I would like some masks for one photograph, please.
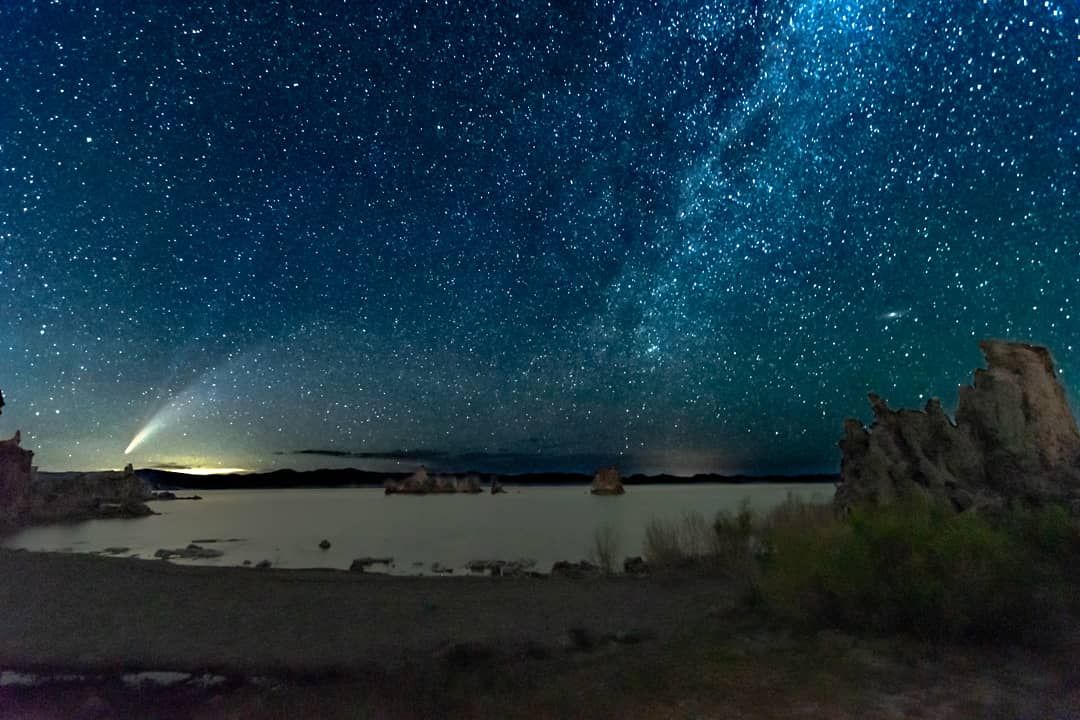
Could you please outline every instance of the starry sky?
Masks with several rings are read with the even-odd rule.
[[[1052,347],[1075,409],[1080,371],[1080,5],[1074,0],[737,0],[669,2],[575,1],[165,2],[11,1],[0,5],[0,382],[7,401],[0,434],[21,430],[44,470],[135,466],[269,468],[433,466],[495,470],[589,470],[613,460],[626,472],[835,472],[843,417],[869,418],[868,390],[909,407],[939,394],[948,408],[981,359],[976,340],[990,336],[1033,340]]]

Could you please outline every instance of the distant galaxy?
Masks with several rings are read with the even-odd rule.
[[[716,2],[449,2],[101,3],[23,1],[0,5],[0,384],[6,400],[0,436],[19,428],[43,469],[62,470],[158,464],[198,468],[408,464],[420,447],[449,466],[502,457],[500,470],[593,470],[592,463],[617,462],[625,471],[795,472],[836,470],[843,417],[869,418],[867,391],[909,407],[939,394],[948,408],[980,359],[976,341],[987,336],[1032,340],[1053,349],[1075,410],[1080,368],[1080,3],[991,0],[736,0]]]

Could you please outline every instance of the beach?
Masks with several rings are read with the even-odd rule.
[[[704,615],[728,597],[727,583],[717,578],[658,579],[615,576],[573,580],[562,578],[396,577],[328,570],[288,570],[183,566],[161,561],[13,551],[0,551],[0,618],[0,658],[7,667],[94,670],[138,669],[198,672],[315,674],[394,666],[433,657],[457,644],[472,643],[509,653],[528,646],[558,650],[575,627],[599,636],[621,634],[664,640],[686,619]]]

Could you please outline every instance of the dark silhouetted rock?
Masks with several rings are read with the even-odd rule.
[[[174,549],[160,549],[155,552],[154,557],[165,560],[176,559],[209,559],[221,557],[225,554],[219,550],[206,548],[193,544],[189,544],[186,548]]]
[[[620,495],[625,492],[618,469],[614,467],[608,467],[598,470],[594,477],[592,482],[591,493],[595,495]]]
[[[578,563],[566,561],[559,561],[554,564],[550,573],[552,577],[560,577],[572,579],[581,579],[587,577],[600,576],[601,570],[598,566],[584,560]]]
[[[959,511],[974,507],[996,507],[1014,499],[1034,503],[1058,502],[1080,510],[1080,433],[1046,347],[990,339],[980,343],[988,368],[976,370],[973,385],[960,388],[955,424],[948,417],[935,397],[921,410],[892,410],[878,395],[869,395],[876,421],[868,429],[856,420],[846,420],[840,446],[842,451],[841,478],[834,501],[841,511],[857,506],[886,504],[910,495],[946,500]]]
[[[31,488],[29,507],[26,519],[32,523],[58,522],[99,518],[123,518],[140,517],[155,514],[145,503],[152,496],[146,484],[136,476],[130,464],[122,471],[47,473],[36,473]]]
[[[319,548],[323,550],[327,550],[331,547],[331,543],[326,539],[322,539],[319,544]]]
[[[470,670],[490,662],[495,656],[494,648],[479,642],[460,642],[451,645],[436,652],[435,656],[436,660],[442,663],[448,668],[456,670]]]
[[[12,439],[0,441],[0,531],[5,526],[15,526],[24,522],[30,508],[31,488],[36,469],[32,466],[33,452],[20,448],[21,434],[17,431]]]
[[[644,559],[638,555],[634,557],[629,557],[624,560],[623,567],[623,573],[635,575],[644,575],[648,573],[648,566]]]
[[[191,500],[194,501],[202,500],[202,497],[198,495],[184,496],[177,495],[171,491],[154,491],[148,501],[155,501]]]
[[[264,559],[255,564],[255,569],[267,569],[272,567],[272,563],[270,560]]]
[[[361,557],[353,560],[349,569],[354,572],[366,572],[372,565],[382,565],[389,566],[393,564],[393,558],[389,557]],[[423,563],[417,563],[419,566]]]
[[[490,489],[491,494],[495,494],[506,493],[504,486],[496,478],[492,478],[491,482]]]
[[[578,626],[568,629],[568,649],[586,652],[596,649],[600,641],[596,634],[587,628]]]

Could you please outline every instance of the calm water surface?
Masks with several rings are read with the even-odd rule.
[[[744,498],[757,510],[768,510],[790,494],[807,499],[832,500],[832,484],[770,485],[692,485],[628,487],[625,496],[593,497],[586,487],[508,487],[507,494],[402,496],[387,496],[377,488],[198,491],[204,500],[155,502],[150,505],[162,515],[130,520],[96,520],[80,523],[29,528],[5,540],[4,547],[55,551],[98,552],[111,547],[129,548],[124,554],[150,558],[158,548],[180,548],[200,539],[234,540],[205,545],[225,552],[220,559],[178,562],[231,566],[268,559],[281,568],[321,567],[347,568],[355,557],[388,555],[396,561],[390,571],[402,574],[429,573],[433,562],[459,570],[469,561],[487,559],[513,560],[531,558],[543,572],[557,561],[587,558],[595,530],[606,525],[618,531],[622,556],[641,555],[645,527],[652,518],[677,520],[687,511],[699,511],[709,520],[718,510],[734,510]],[[324,552],[317,545],[325,537],[332,547]]]

